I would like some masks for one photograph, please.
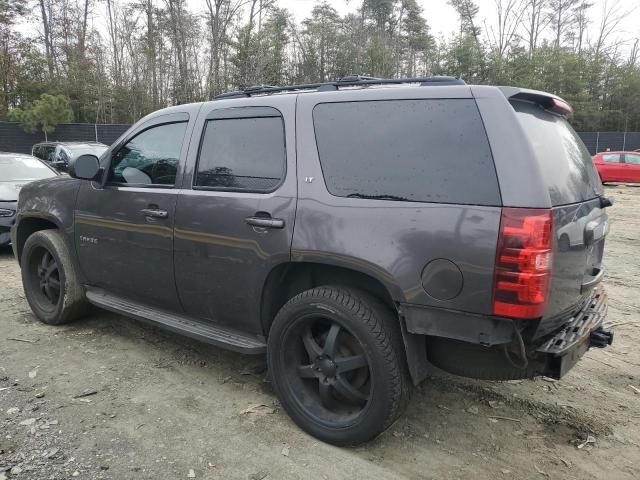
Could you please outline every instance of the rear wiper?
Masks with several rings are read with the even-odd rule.
[[[370,195],[357,193],[354,193],[347,195],[347,198],[375,199],[382,200],[409,201],[411,201],[404,197],[397,196],[393,195]]]

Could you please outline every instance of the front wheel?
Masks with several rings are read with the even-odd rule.
[[[83,289],[78,280],[68,248],[61,234],[55,230],[43,230],[34,233],[28,237],[23,249],[21,260],[22,280],[26,298],[34,314],[44,323],[52,325],[58,325],[70,322],[82,316],[87,311],[87,304]]]
[[[404,407],[408,386],[397,320],[387,308],[366,294],[338,287],[318,287],[302,293],[290,300],[278,313],[269,334],[268,361],[275,390],[284,408],[298,426],[319,439],[337,445],[353,445],[364,442],[378,435],[396,420]]]

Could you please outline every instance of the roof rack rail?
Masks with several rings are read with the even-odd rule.
[[[259,85],[247,87],[243,90],[227,92],[213,97],[214,100],[234,98],[246,98],[255,95],[262,95],[285,92],[295,92],[307,90],[326,91],[337,91],[339,88],[351,86],[390,85],[419,83],[421,86],[436,85],[465,85],[466,83],[460,78],[449,76],[440,76],[409,78],[395,79],[384,79],[372,77],[356,75],[351,75],[332,82],[327,82],[303,84],[286,86],[277,86]]]

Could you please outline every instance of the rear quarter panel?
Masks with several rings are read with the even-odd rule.
[[[349,92],[318,93],[299,95],[297,117],[298,182],[299,198],[292,248],[292,260],[336,265],[365,273],[377,279],[386,286],[395,301],[434,306],[478,313],[490,313],[494,258],[500,218],[500,207],[374,200],[333,196],[328,192],[323,178],[314,131],[312,113],[315,105],[328,101],[348,101],[402,98],[471,98],[469,88],[423,87],[399,90],[396,97],[390,96],[389,90],[379,89],[353,95]],[[421,277],[424,267],[432,260],[441,258],[452,260],[463,274],[463,286],[458,296],[450,300],[439,300],[428,295],[423,288]]]

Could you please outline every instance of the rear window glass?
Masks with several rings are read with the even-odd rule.
[[[548,188],[551,201],[554,206],[579,202],[594,198],[600,192],[601,184],[591,156],[580,138],[566,120],[562,117],[551,113],[532,103],[515,100],[512,104],[517,113],[518,118],[530,142],[542,172],[543,179]]]
[[[335,196],[374,198],[422,202],[495,205],[500,205],[499,188],[487,137],[475,101],[471,99],[439,99],[435,100],[405,100],[329,103],[316,105],[313,115],[319,156],[327,189]]]

